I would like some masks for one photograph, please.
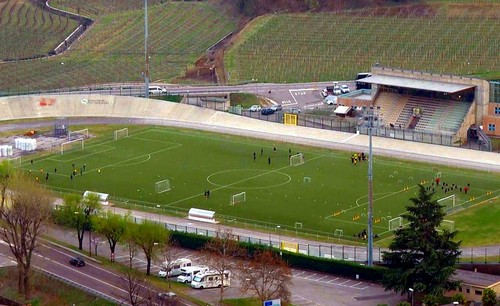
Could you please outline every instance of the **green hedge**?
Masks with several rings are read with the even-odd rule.
[[[309,256],[298,253],[294,253],[286,251],[282,251],[282,259],[288,263],[290,267],[310,270],[344,276],[354,278],[358,275],[359,279],[368,281],[379,282],[382,278],[386,268],[376,266],[372,267],[348,261],[334,260]],[[172,231],[172,239],[181,247],[196,250],[200,250],[211,238],[191,233]],[[275,253],[279,253],[279,251],[266,245],[252,244],[245,242],[240,244],[241,247],[247,250],[247,255],[251,257],[256,251],[271,250]]]

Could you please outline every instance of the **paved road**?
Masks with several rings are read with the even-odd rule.
[[[292,284],[291,288],[292,296],[292,301],[294,305],[312,305],[337,306],[348,305],[352,306],[365,305],[376,305],[380,303],[396,304],[399,299],[399,295],[387,292],[379,285],[368,282],[356,280],[355,276],[351,278],[340,277],[328,274],[296,269],[292,269]],[[76,232],[59,227],[51,227],[47,234],[60,241],[76,246],[77,242]],[[219,293],[218,289],[195,290],[196,289],[186,288],[188,294],[208,303],[215,303],[219,297]],[[176,257],[183,258],[190,258],[194,264],[199,264],[203,263],[203,253],[190,250],[179,249],[176,253]],[[237,298],[243,296],[238,287],[238,282],[234,277],[231,286],[224,294],[225,298]],[[117,247],[115,255],[116,262],[127,263],[129,259],[127,252],[122,247]],[[134,258],[133,263],[134,267],[144,272],[146,268],[146,262],[142,253]],[[110,254],[109,246],[102,237],[97,252],[100,256],[105,256]],[[151,273],[155,276],[160,269],[160,259],[153,261]],[[88,244],[84,242],[84,257],[88,251]],[[166,283],[164,290],[168,287]],[[84,236],[85,241],[88,236]]]
[[[33,256],[32,266],[51,274],[59,276],[63,281],[72,285],[77,286],[91,293],[113,301],[119,304],[128,305],[128,293],[125,289],[125,282],[121,276],[111,269],[104,267],[98,262],[91,260],[86,260],[86,265],[83,267],[75,267],[69,264],[69,259],[75,256],[75,252],[46,241],[42,241]],[[0,240],[0,261],[5,265],[16,263],[7,244]],[[150,294],[156,298],[159,291],[151,288]],[[181,300],[179,305],[185,305],[190,306],[193,304]],[[77,241],[75,236],[74,241]]]

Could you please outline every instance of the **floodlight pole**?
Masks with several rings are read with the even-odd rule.
[[[368,266],[373,266],[373,170],[372,165],[373,167],[372,148],[372,135],[373,123],[374,109],[371,105],[368,116],[369,120],[369,125],[368,129],[369,135],[368,172],[368,255],[367,262]]]
[[[149,60],[148,43],[148,17],[147,0],[144,0],[144,9],[145,13],[144,15],[145,21],[144,28],[145,26],[144,32],[145,54],[145,71],[144,75],[145,87],[145,97],[149,99],[149,88],[150,66]]]

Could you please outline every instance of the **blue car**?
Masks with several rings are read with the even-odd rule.
[[[265,108],[261,110],[261,114],[264,115],[270,115],[275,113],[275,110],[274,110],[270,108]]]

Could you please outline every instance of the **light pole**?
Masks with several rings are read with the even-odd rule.
[[[413,288],[409,288],[409,289],[411,296],[411,306],[414,306],[414,290]]]
[[[148,45],[148,17],[147,0],[144,0],[144,6],[145,16],[144,14],[145,21],[144,28],[145,26],[144,34],[145,54],[145,71],[144,75],[145,85],[145,97],[149,99],[149,84],[150,70],[149,72],[150,66],[149,60]]]
[[[93,211],[94,209],[89,206],[87,206],[84,210],[85,214],[86,224],[88,229],[89,237],[89,257],[92,257],[92,245],[91,230],[90,215]]]
[[[368,111],[365,106],[363,109],[363,124],[366,117],[368,120],[368,130],[369,142],[368,165],[368,251],[367,262],[368,266],[373,266],[373,163],[372,134],[374,117],[378,121],[375,114],[373,104]],[[380,107],[377,107],[377,111],[378,111]]]
[[[281,241],[281,231],[280,233],[281,226],[279,225],[276,226],[278,232],[279,238],[279,244],[280,256],[282,256]]]

